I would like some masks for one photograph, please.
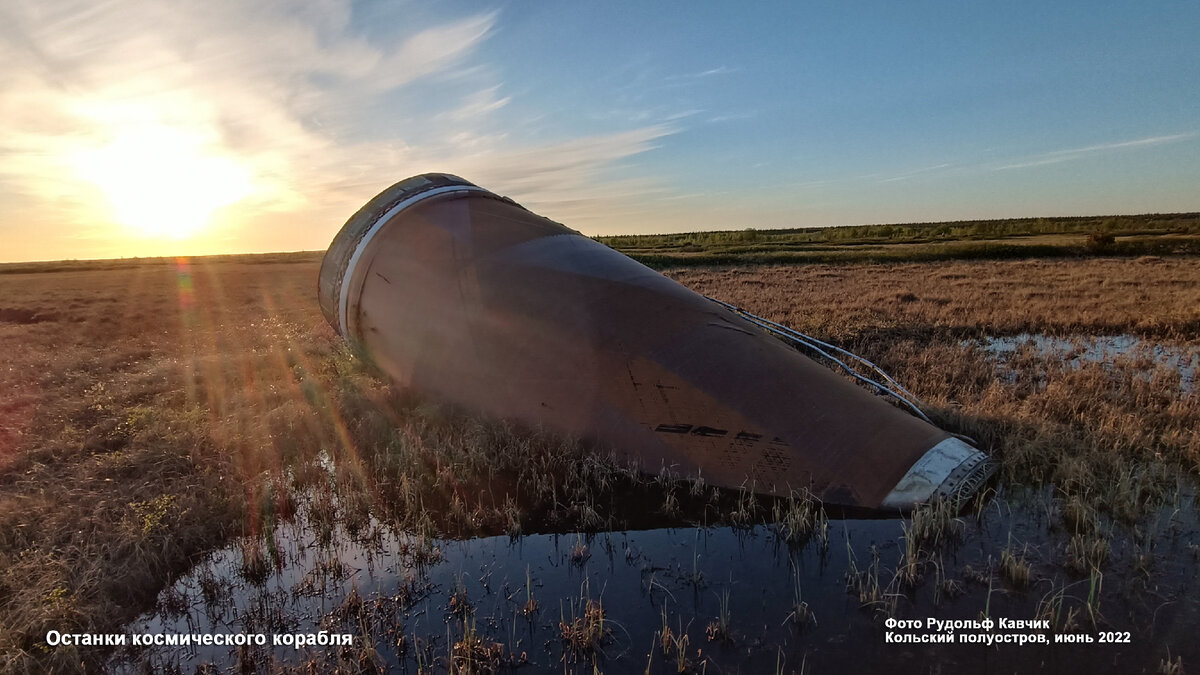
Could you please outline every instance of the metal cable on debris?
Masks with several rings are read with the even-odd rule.
[[[932,424],[932,420],[921,410],[923,403],[878,366],[866,359],[843,348],[830,344],[753,314],[737,306],[709,297],[714,302],[732,311],[753,323],[769,333],[796,345],[806,348],[835,363],[842,368],[852,377],[867,384],[905,404],[920,418]],[[884,380],[895,387],[895,390],[862,374],[826,350],[836,351],[870,368]]]

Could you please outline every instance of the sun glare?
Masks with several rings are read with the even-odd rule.
[[[109,202],[116,220],[139,231],[143,236],[177,239],[187,238],[206,226],[217,209],[234,203],[249,195],[251,190],[251,172],[234,159],[215,151],[203,134],[186,129],[161,125],[121,129],[107,145],[79,152],[72,158],[79,175],[99,187]]]

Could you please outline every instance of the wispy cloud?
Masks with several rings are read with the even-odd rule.
[[[495,17],[487,14],[407,34],[393,49],[378,47],[349,29],[349,3],[331,2],[294,5],[232,2],[179,2],[168,5],[133,2],[35,2],[10,5],[6,30],[0,37],[0,61],[8,62],[9,85],[0,96],[0,144],[6,151],[1,170],[7,183],[28,194],[45,194],[47,173],[70,182],[70,149],[105,143],[128,128],[156,125],[207,137],[210,153],[233,155],[254,168],[260,202],[293,207],[295,197],[304,193],[316,156],[344,158],[345,153],[333,152],[357,105],[376,92],[391,90],[454,65],[485,37]],[[332,171],[337,163],[325,160],[316,164]]]
[[[668,125],[656,125],[628,131],[580,138],[522,148],[498,148],[462,157],[459,161],[481,183],[506,194],[519,195],[526,205],[548,216],[560,219],[574,227],[591,224],[610,216],[619,203],[663,192],[665,188],[661,183],[636,174],[614,177],[612,171],[621,161],[654,148],[659,140],[673,133],[675,129]]]
[[[737,69],[724,66],[720,66],[718,67],[698,72],[693,75],[693,77],[700,78],[704,78],[719,75],[729,74],[737,72]]]
[[[455,22],[422,30],[402,43],[400,47],[379,62],[379,67],[374,70],[376,87],[383,90],[392,89],[420,77],[441,71],[448,65],[467,55],[487,36],[495,22],[497,16],[494,12],[479,15]]]
[[[757,116],[756,112],[751,111],[749,112],[733,113],[718,115],[712,117],[708,119],[708,123],[719,123],[731,121],[737,121],[751,119]]]
[[[528,145],[513,140],[496,122],[513,101],[493,67],[472,62],[478,47],[494,32],[499,16],[494,11],[424,26],[401,25],[384,39],[356,24],[350,0],[322,0],[310,3],[180,0],[170,3],[146,3],[133,0],[14,0],[0,10],[0,137],[0,213],[39,212],[50,222],[71,223],[73,237],[97,220],[99,193],[80,174],[72,158],[141,129],[175,130],[206,154],[235,161],[249,174],[253,189],[237,206],[237,220],[244,224],[274,213],[301,225],[300,240],[277,248],[323,246],[339,223],[375,191],[414,172],[449,170],[521,199],[571,212],[573,205],[652,190],[648,183],[613,173],[623,160],[651,149],[674,128],[652,123],[619,132]],[[236,237],[231,224],[215,236]],[[8,225],[12,218],[0,218],[0,236]],[[436,95],[426,96],[422,88],[436,88]]]
[[[498,93],[502,85],[498,84],[467,94],[463,99],[461,105],[440,116],[444,119],[458,122],[479,120],[488,116],[504,107],[511,101],[511,97],[506,96],[502,97]]]
[[[877,182],[886,183],[897,182],[907,180],[919,176],[943,170],[955,166],[950,163],[943,163],[935,165],[911,170],[889,177],[881,179]]]
[[[703,109],[697,109],[693,108],[673,113],[667,114],[663,119],[668,122],[680,120],[701,114],[705,112]]]
[[[995,167],[995,170],[1009,170],[1041,166],[1070,161],[1108,152],[1176,143],[1193,139],[1200,135],[1196,132],[1148,137],[1139,139],[1092,145],[1078,148],[1054,151],[1045,153]]]
[[[695,80],[700,80],[717,76],[737,73],[739,69],[722,65],[717,67],[702,70],[668,77],[666,81],[673,82]]]

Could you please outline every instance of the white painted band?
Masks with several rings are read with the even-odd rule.
[[[472,185],[449,185],[415,195],[396,204],[380,217],[362,237],[348,262],[340,284],[339,311],[339,319],[342,335],[347,339],[351,338],[348,326],[348,312],[349,290],[353,280],[355,267],[374,235],[392,218],[400,212],[418,202],[428,198],[460,192],[490,192],[482,188]]]
[[[958,439],[952,437],[939,442],[919,458],[882,502],[882,509],[908,509],[931,498],[956,469],[982,452]]]

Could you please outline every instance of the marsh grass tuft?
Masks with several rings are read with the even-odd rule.
[[[466,618],[472,616],[475,612],[475,608],[469,597],[464,578],[460,575],[456,582],[454,589],[448,601],[447,610],[453,615],[462,618]]]
[[[705,630],[708,641],[727,641],[731,640],[731,615],[729,606],[730,600],[730,589],[725,586],[717,596],[719,609],[717,618],[709,623]]]
[[[784,623],[792,622],[799,630],[810,624],[817,625],[817,619],[809,607],[809,604],[803,600],[803,596],[801,588],[800,575],[799,570],[793,570],[792,579],[792,583],[793,591],[791,612],[784,618]]]
[[[1173,660],[1168,647],[1166,656],[1160,662],[1157,671],[1160,675],[1184,675],[1185,671],[1183,665],[1182,656],[1176,655]]]
[[[661,611],[662,627],[658,634],[658,639],[665,657],[669,657],[674,654],[673,664],[676,672],[681,673],[693,672],[694,663],[689,656],[690,635],[689,637],[690,622],[685,627],[680,617],[677,629],[672,629],[668,620],[665,607]]]
[[[910,515],[910,524],[906,534],[911,537],[917,547],[935,547],[961,539],[964,531],[964,523],[957,516],[958,505],[951,500],[940,499],[918,505]]]
[[[611,628],[605,625],[606,617],[602,601],[589,597],[589,585],[586,581],[581,588],[579,597],[569,599],[567,612],[560,611],[559,633],[565,648],[563,660],[573,662],[583,658],[588,658],[595,662],[602,654],[602,647],[611,637]]]
[[[1066,547],[1064,565],[1070,570],[1079,575],[1087,575],[1102,568],[1109,558],[1111,548],[1108,537],[1102,534],[1092,533],[1090,534],[1077,534],[1072,536]]]
[[[1019,552],[1014,551],[1010,533],[1009,543],[1001,553],[1000,568],[1002,576],[1010,582],[1016,589],[1024,589],[1030,584],[1032,577],[1032,568],[1026,560],[1027,546],[1022,546]]]
[[[476,629],[475,618],[464,617],[462,636],[452,644],[450,658],[450,672],[463,675],[491,674],[500,671],[502,667],[521,665],[506,655],[504,644],[486,639],[480,635]]]
[[[777,534],[791,545],[801,545],[815,537],[823,549],[828,548],[829,521],[823,505],[808,490],[793,490],[785,500],[777,500],[772,504],[771,519],[775,523]]]
[[[540,607],[540,603],[536,599],[533,594],[531,572],[530,568],[527,564],[526,569],[525,592],[525,601],[520,610],[520,614],[531,620]]]
[[[267,553],[265,544],[258,537],[248,537],[243,539],[241,548],[242,556],[239,572],[244,579],[254,585],[262,585],[270,576],[272,569]]]
[[[900,581],[900,575],[896,575],[885,584],[881,582],[881,568],[879,550],[874,544],[871,548],[871,561],[866,570],[860,571],[853,553],[849,548],[849,540],[846,545],[849,553],[849,567],[845,576],[846,588],[853,594],[857,596],[860,606],[887,616],[895,616],[900,594],[891,587],[893,583]]]
[[[582,537],[578,537],[570,549],[568,557],[572,565],[583,566],[591,556],[588,545],[584,543]]]

